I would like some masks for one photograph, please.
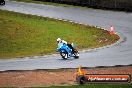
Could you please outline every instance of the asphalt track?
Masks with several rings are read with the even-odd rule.
[[[87,24],[98,26],[107,29],[112,25],[115,27],[117,33],[120,35],[121,39],[116,43],[112,45],[86,51],[82,52],[80,52],[80,59],[75,59],[71,58],[67,60],[62,60],[62,58],[58,55],[36,56],[33,57],[17,58],[9,60],[0,60],[0,71],[11,70],[24,70],[43,69],[49,69],[68,68],[77,68],[80,64],[84,67],[88,67],[105,66],[124,65],[128,65],[132,64],[132,13],[121,12],[117,11],[112,11],[98,10],[86,8],[63,7],[58,6],[54,6],[38,4],[17,2],[6,1],[6,5],[4,6],[0,6],[0,9],[6,10],[23,13],[49,17],[64,19],[82,23]]]

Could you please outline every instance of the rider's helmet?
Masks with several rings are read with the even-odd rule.
[[[61,38],[57,38],[57,42],[61,42]]]

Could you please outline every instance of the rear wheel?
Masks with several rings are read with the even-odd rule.
[[[60,56],[61,55],[63,59],[67,59],[68,58],[68,54],[67,51],[64,50],[64,52],[60,52]]]

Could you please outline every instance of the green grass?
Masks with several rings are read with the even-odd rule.
[[[40,88],[44,88],[132,88],[132,84],[113,84],[115,83],[111,84],[103,84],[105,83],[99,84],[93,84],[95,83],[92,84],[80,85],[66,86],[57,86],[43,87]],[[40,87],[32,87],[34,88],[38,88]]]
[[[117,41],[120,38],[116,35],[108,35],[110,34],[106,31],[93,27],[76,24],[68,22],[60,21],[53,19],[46,18],[37,16],[30,15],[26,15],[18,13],[13,12],[5,11],[0,10],[0,58],[7,58],[22,57],[27,56],[42,55],[54,53],[56,52],[57,45],[56,43],[56,39],[59,37],[69,42],[70,43],[75,43],[78,49],[91,48],[100,47],[102,46],[111,44]],[[107,41],[103,41],[106,39],[107,39]],[[102,40],[102,42],[98,42],[101,40]]]

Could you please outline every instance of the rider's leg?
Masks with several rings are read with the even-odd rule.
[[[67,46],[71,49],[72,49],[73,54],[74,53],[74,49],[71,44],[67,44]]]

